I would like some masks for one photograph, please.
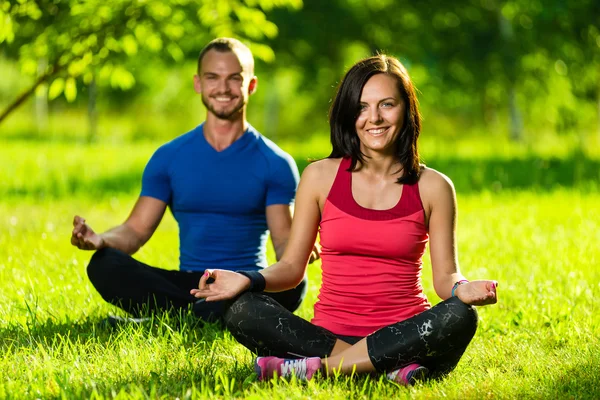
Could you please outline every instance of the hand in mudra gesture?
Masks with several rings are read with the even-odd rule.
[[[497,302],[497,290],[498,282],[490,280],[475,280],[458,286],[455,291],[455,295],[464,303],[469,305],[480,306],[494,304]]]
[[[73,222],[73,229],[71,239],[71,244],[82,250],[98,250],[106,246],[102,237],[98,234],[87,224],[85,219],[79,216],[75,216]]]
[[[218,270],[206,270],[199,282],[199,288],[190,290],[190,294],[197,298],[204,298],[208,301],[218,301],[230,299],[237,296],[250,287],[250,280],[244,275],[232,271]],[[209,278],[213,278],[212,283],[207,283]]]

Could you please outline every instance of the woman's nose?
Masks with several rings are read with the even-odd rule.
[[[382,120],[380,112],[379,107],[372,107],[369,112],[369,122],[374,123],[378,123]]]

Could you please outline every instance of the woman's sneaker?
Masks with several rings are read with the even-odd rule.
[[[297,379],[304,380],[310,380],[315,373],[321,369],[321,359],[318,357],[313,357],[297,359],[286,359],[270,356],[268,357],[259,357],[256,359],[254,368],[258,376],[259,381],[267,380],[273,377],[275,374],[280,377],[290,377],[294,375]]]
[[[414,385],[417,381],[422,381],[426,378],[430,371],[425,367],[415,363],[416,364],[411,364],[401,368],[393,371],[387,374],[387,378],[399,384],[406,386],[410,386]]]

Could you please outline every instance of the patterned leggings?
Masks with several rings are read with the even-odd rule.
[[[367,348],[370,359],[377,371],[390,371],[412,363],[418,363],[427,367],[432,377],[444,375],[454,369],[475,333],[478,319],[476,311],[473,307],[466,305],[457,298],[453,297],[409,319],[382,328],[367,336]],[[312,324],[288,311],[271,298],[261,293],[244,293],[229,307],[224,317],[225,324],[232,334],[242,345],[262,356],[269,355],[288,358],[305,357],[328,357],[338,339],[352,344],[362,338],[337,336],[326,329]]]

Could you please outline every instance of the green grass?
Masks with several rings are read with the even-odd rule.
[[[436,150],[427,155],[427,163],[450,175],[456,182],[459,205],[458,239],[462,271],[470,279],[491,278],[500,281],[498,305],[479,308],[480,327],[457,369],[444,380],[405,389],[378,377],[340,377],[303,383],[292,381],[255,382],[251,371],[252,354],[215,325],[199,326],[189,315],[179,320],[162,317],[146,325],[111,328],[103,323],[104,316],[116,310],[102,301],[87,279],[84,268],[92,253],[80,251],[69,245],[72,215],[79,213],[100,231],[124,220],[138,195],[141,170],[157,143],[73,145],[57,143],[10,141],[0,147],[0,279],[2,286],[0,304],[0,398],[248,398],[252,399],[439,398],[600,398],[597,376],[600,369],[600,277],[599,266],[600,199],[597,158],[569,153],[544,156],[540,154],[460,154],[449,157]],[[164,268],[177,268],[177,226],[169,214],[149,243],[135,257]],[[310,319],[319,286],[319,264],[309,267],[310,291],[298,314]],[[327,148],[318,141],[309,148],[294,149],[297,159],[325,156]],[[425,260],[424,283],[431,302],[439,301],[432,289],[429,259]],[[531,173],[536,160],[546,166]],[[500,183],[487,182],[497,175]]]

